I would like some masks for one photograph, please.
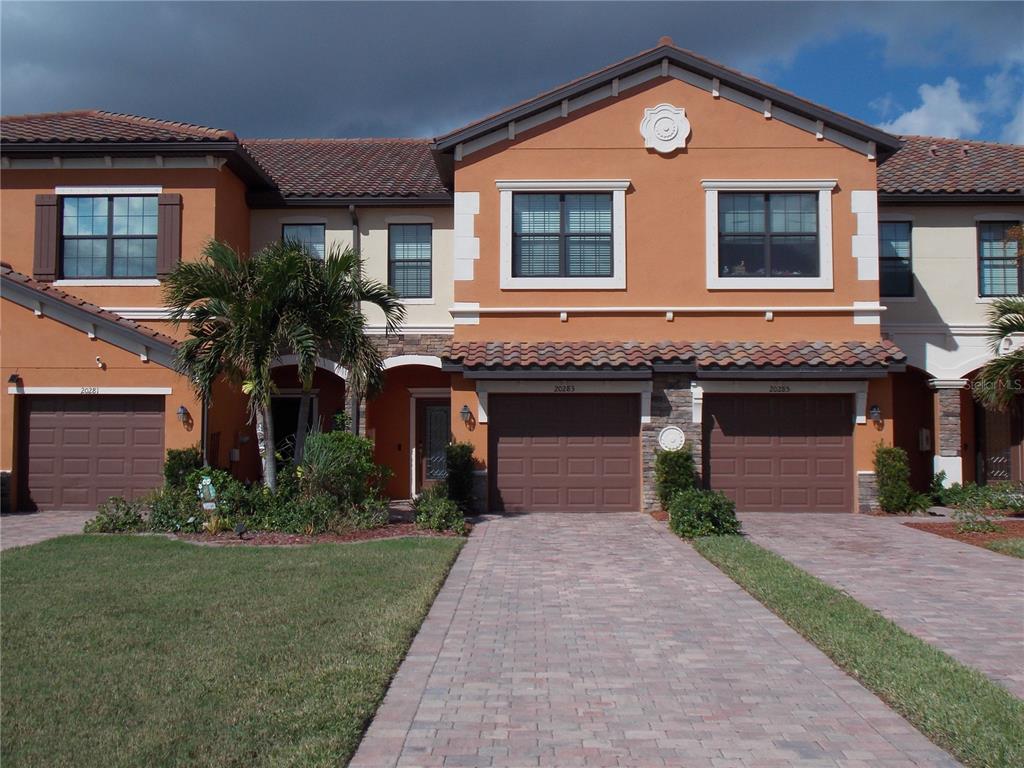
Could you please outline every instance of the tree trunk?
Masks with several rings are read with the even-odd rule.
[[[307,433],[307,428],[311,404],[312,393],[307,390],[303,390],[300,399],[300,405],[298,413],[297,424],[294,447],[294,463],[297,465],[301,463],[304,455],[304,449]]]
[[[264,484],[272,490],[276,490],[276,460],[275,455],[273,421],[269,404],[260,409],[257,414],[257,429],[258,447],[262,462]]]
[[[361,397],[359,392],[353,387],[350,396],[350,407],[351,411],[350,428],[350,432],[355,435],[360,435],[360,409]]]

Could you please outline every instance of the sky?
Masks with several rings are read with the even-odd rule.
[[[0,110],[4,115],[92,108],[197,123],[236,131],[241,137],[435,136],[653,46],[666,34],[678,45],[772,83],[812,101],[898,134],[923,134],[1024,144],[1024,2],[799,3],[436,2],[318,3],[4,2],[0,3]]]

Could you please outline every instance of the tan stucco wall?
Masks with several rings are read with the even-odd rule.
[[[673,79],[659,79],[488,149],[477,152],[456,163],[456,192],[479,192],[479,212],[473,224],[481,246],[472,281],[456,282],[456,300],[487,306],[678,306],[851,305],[855,301],[878,301],[877,280],[859,280],[850,240],[857,227],[851,208],[851,191],[875,189],[875,163],[864,155],[792,127]],[[705,200],[701,179],[837,179],[832,198],[834,289],[825,290],[710,290],[706,287]],[[626,289],[605,290],[504,290],[500,289],[498,179],[627,179],[632,183],[626,194]],[[878,339],[879,325],[855,325],[851,313],[820,316],[777,315],[771,323],[762,315],[679,315],[670,323],[661,315],[573,315],[564,323],[556,316],[503,315],[482,317],[479,325],[457,325],[456,338],[548,340],[574,339],[651,340],[671,338],[700,339]],[[685,150],[666,156],[644,148],[639,126],[645,109],[663,102],[684,107],[693,131]]]
[[[432,223],[433,230],[432,298],[411,300],[406,304],[406,325],[414,332],[417,326],[451,327],[452,320],[449,310],[453,300],[452,289],[453,216],[451,207],[389,207],[367,208],[360,207],[357,211],[365,275],[386,284],[388,278],[388,225],[394,223]],[[326,247],[352,247],[351,219],[346,208],[310,208],[301,210],[291,209],[260,209],[251,212],[251,243],[254,250],[281,238],[283,223],[322,223],[326,225]],[[366,307],[367,318],[372,326],[383,325],[383,315],[373,307]]]

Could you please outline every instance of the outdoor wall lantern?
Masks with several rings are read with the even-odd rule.
[[[180,405],[176,412],[177,418],[180,423],[184,424],[188,418],[189,414],[188,409],[184,405]]]
[[[468,424],[470,420],[472,415],[471,410],[467,404],[464,404],[459,412],[460,417],[464,424]]]
[[[20,382],[20,377],[18,373],[13,373],[9,375],[8,380],[8,384],[18,385]]]
[[[869,415],[871,420],[876,424],[881,424],[882,422],[881,408],[877,405],[872,405],[869,410]]]

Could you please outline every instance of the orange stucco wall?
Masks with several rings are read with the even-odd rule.
[[[383,391],[368,402],[366,412],[366,432],[375,442],[375,456],[377,463],[388,466],[394,473],[385,490],[391,498],[408,498],[410,494],[410,388],[444,388],[449,385],[450,375],[438,369],[424,366],[413,365],[394,368],[387,371]],[[452,405],[453,415],[456,407],[453,399]]]
[[[481,245],[473,281],[455,282],[456,302],[477,302],[482,306],[678,306],[851,305],[855,301],[878,301],[878,281],[858,281],[850,244],[857,222],[851,211],[851,190],[875,190],[875,163],[866,156],[787,125],[673,79],[660,79],[472,155],[455,164],[456,191],[480,193],[480,211],[473,224]],[[705,276],[705,197],[701,179],[837,179],[832,197],[834,290],[707,290]],[[499,278],[499,179],[629,179],[632,185],[626,194],[626,288],[622,290],[501,290]],[[457,339],[513,339],[536,340],[587,339],[617,340],[704,339],[796,340],[812,336],[816,339],[878,339],[878,325],[854,325],[851,314],[796,316],[780,314],[770,323],[760,314],[726,315],[681,315],[668,323],[663,315],[571,315],[566,323],[556,316],[483,315],[479,325],[456,325]],[[639,126],[645,108],[663,102],[684,107],[693,130],[686,149],[666,157],[644,148]]]
[[[201,405],[194,396],[186,380],[173,371],[152,362],[142,362],[138,355],[121,349],[101,340],[90,340],[86,334],[46,317],[37,317],[31,310],[4,300],[0,304],[0,331],[3,341],[0,347],[0,375],[5,386],[0,401],[0,469],[13,471],[17,470],[16,431],[16,413],[19,395],[8,393],[8,377],[17,372],[22,387],[169,387],[173,391],[165,397],[165,448],[182,448],[198,444],[201,439]],[[178,421],[176,411],[183,404],[192,418],[183,425]],[[95,361],[98,355],[103,363],[102,369]],[[17,493],[16,484],[12,484],[12,493]]]

